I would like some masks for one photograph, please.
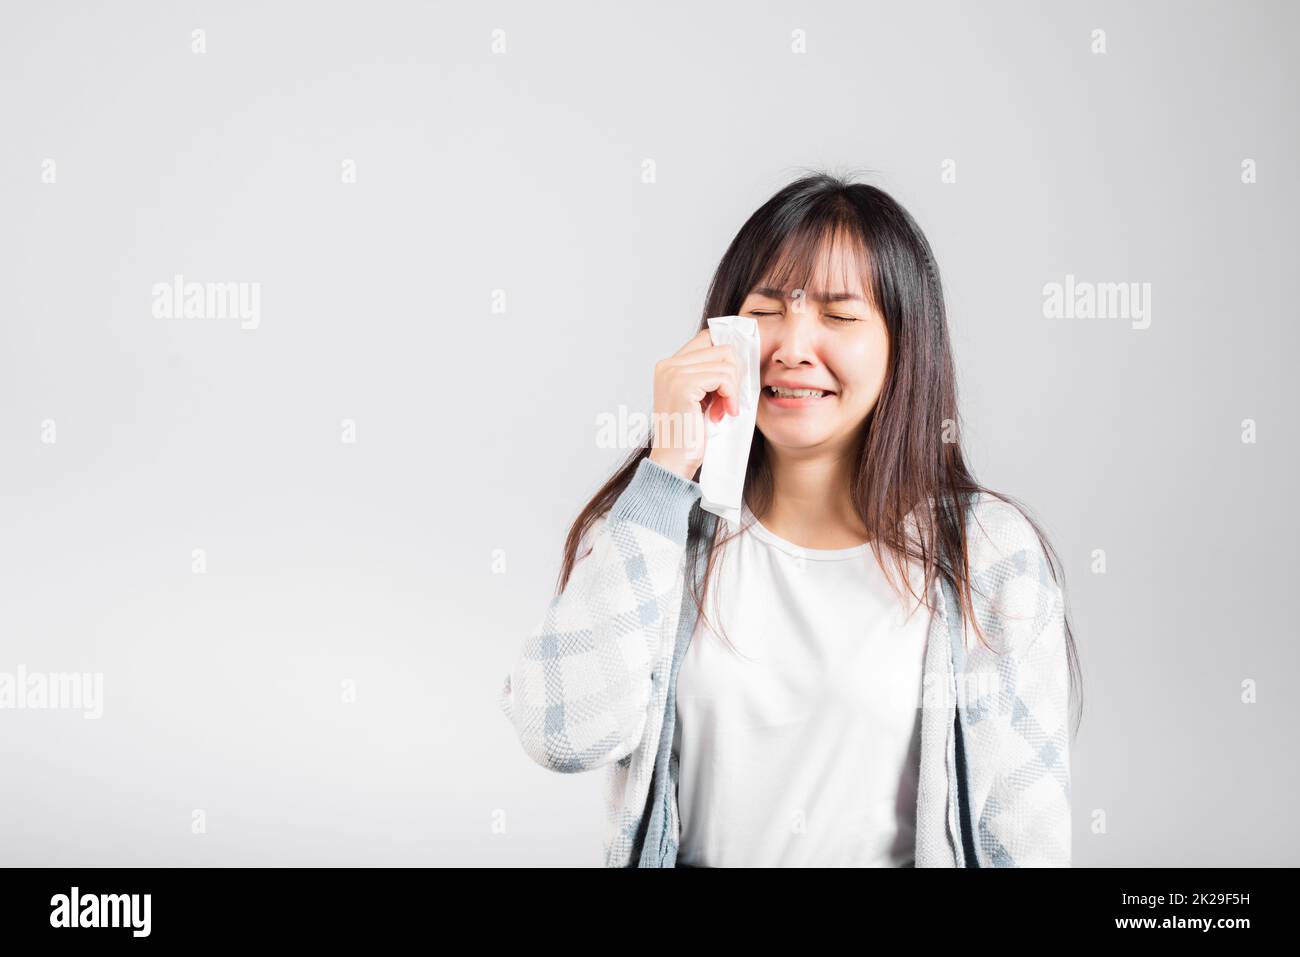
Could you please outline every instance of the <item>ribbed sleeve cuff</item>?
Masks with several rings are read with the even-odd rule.
[[[675,472],[656,463],[647,456],[640,461],[632,479],[611,508],[611,518],[617,517],[629,520],[658,532],[684,546],[687,540],[690,513],[694,504],[702,495],[702,487],[696,482],[685,479]]]

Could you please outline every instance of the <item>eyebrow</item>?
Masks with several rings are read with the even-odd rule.
[[[866,305],[862,297],[846,292],[839,292],[821,293],[817,291],[808,291],[803,298],[829,303],[834,302],[856,302]],[[754,290],[754,294],[780,300],[786,299],[785,291],[769,287],[760,287]]]

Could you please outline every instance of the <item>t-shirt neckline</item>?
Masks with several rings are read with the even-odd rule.
[[[814,561],[836,561],[859,557],[872,548],[869,542],[858,545],[835,549],[818,549],[799,546],[777,535],[763,525],[750,510],[747,504],[742,502],[741,513],[741,527],[761,540],[792,556]]]

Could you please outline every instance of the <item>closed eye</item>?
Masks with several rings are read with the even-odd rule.
[[[859,321],[856,317],[852,317],[828,315],[827,318],[841,322],[854,322]],[[751,316],[764,316],[777,315],[778,313],[750,310]]]

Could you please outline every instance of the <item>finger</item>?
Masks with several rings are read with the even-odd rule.
[[[730,414],[729,410],[731,401],[719,391],[713,391],[708,394],[709,403],[708,416],[711,421],[715,422],[720,422]]]
[[[738,362],[734,345],[730,344],[716,346],[695,350],[673,358],[673,364],[680,366],[685,366],[705,362],[727,362],[734,364]]]
[[[703,394],[701,401],[714,422],[719,421],[726,415],[739,416],[741,409],[739,395],[739,377],[735,370],[723,362],[709,366],[691,367],[690,377],[692,385]]]
[[[695,336],[679,349],[675,355],[684,355],[702,349],[709,348],[712,344],[710,331],[707,327],[699,331]]]
[[[702,398],[703,394],[721,391],[724,396],[733,396],[736,391],[735,383],[738,381],[733,369],[725,363],[713,363],[688,366],[680,370],[688,383],[695,389],[699,390]]]
[[[720,387],[719,392],[725,399],[727,414],[737,417],[740,413],[740,388],[738,376],[733,374],[728,380],[724,387]]]
[[[719,420],[718,411],[722,404],[717,399],[717,393],[708,393],[702,403],[706,417],[709,421],[716,422]]]

